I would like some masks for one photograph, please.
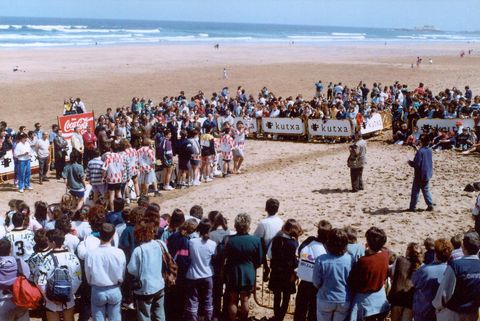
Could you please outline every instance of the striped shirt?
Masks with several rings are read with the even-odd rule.
[[[91,185],[102,185],[103,183],[103,162],[100,156],[95,158],[89,161],[87,169],[87,178],[89,181]]]

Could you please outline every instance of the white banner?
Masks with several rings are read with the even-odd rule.
[[[235,117],[234,120],[234,127],[236,128],[237,123],[240,121],[245,125],[245,128],[248,128],[249,133],[256,133],[257,131],[257,125],[256,120],[257,119],[248,117],[248,118],[239,117]]]
[[[262,118],[262,128],[265,133],[285,134],[300,135],[305,135],[305,130],[302,118]]]
[[[308,131],[310,136],[340,136],[347,137],[353,134],[354,123],[353,123],[348,120],[329,120],[325,121],[322,119],[308,119]]]
[[[375,113],[367,120],[366,125],[367,126],[362,126],[361,131],[360,129],[361,134],[366,134],[374,132],[383,130],[383,121],[381,115],[377,113]]]
[[[10,149],[5,155],[5,156],[0,159],[0,174],[3,175],[7,174],[14,173],[15,168],[14,165],[13,157],[13,153]],[[32,169],[39,166],[38,158],[37,158],[36,154],[32,156],[31,161],[31,169]]]
[[[434,119],[422,118],[417,121],[417,126],[421,129],[424,125],[428,125],[434,127],[432,128],[444,129],[444,128],[450,131],[455,131],[457,122],[463,124],[459,126],[461,127],[465,127],[469,128],[473,130],[474,128],[474,120],[470,118],[468,119]]]

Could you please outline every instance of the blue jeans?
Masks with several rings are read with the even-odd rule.
[[[18,160],[18,186],[20,190],[30,187],[30,180],[31,170],[30,165],[31,161],[29,160]]]
[[[107,317],[109,321],[121,321],[121,307],[122,297],[121,292],[119,286],[114,286],[102,287],[92,286],[91,298],[92,316],[92,321],[105,321]]]
[[[164,300],[165,295],[164,288],[158,292],[154,294],[150,295],[136,295],[137,321],[165,321]]]
[[[429,207],[433,206],[433,203],[432,196],[429,190],[429,181],[421,181],[417,179],[414,178],[411,193],[411,199],[410,206],[409,208],[413,210],[417,208],[416,207],[418,201],[420,190],[421,190],[424,197],[425,202]]]
[[[187,297],[185,311],[185,321],[195,321],[199,320],[198,311],[199,305],[203,307],[204,311],[203,310],[204,320],[207,321],[211,321],[213,314],[213,280],[211,276],[207,278],[200,279],[194,280],[187,280]]]
[[[349,314],[350,308],[350,302],[340,303],[333,303],[321,300],[317,300],[317,321],[342,321],[346,320]]]

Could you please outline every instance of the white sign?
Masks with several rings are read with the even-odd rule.
[[[360,129],[361,134],[366,134],[374,132],[383,130],[383,121],[381,115],[377,113],[375,113],[368,119],[365,126],[361,125],[361,131]]]
[[[333,120],[313,119],[308,119],[308,131],[310,136],[340,136],[347,137],[353,134],[354,123],[353,123],[348,120]]]
[[[5,155],[5,156],[0,159],[0,174],[2,175],[14,173],[15,169],[13,158],[13,153],[10,149]],[[31,165],[30,163],[31,169],[32,169],[39,166],[38,158],[37,158],[36,154],[34,154],[31,159]]]
[[[262,118],[262,127],[263,131],[267,133],[283,134],[304,135],[305,131],[303,120],[300,118]]]
[[[251,118],[249,117],[247,118],[237,117],[235,118],[234,119],[234,128],[240,120],[245,126],[245,128],[247,128],[249,133],[256,133],[257,131],[257,123],[255,118]]]
[[[417,121],[417,127],[421,128],[425,125],[428,125],[434,127],[432,128],[444,129],[444,128],[450,131],[455,131],[457,122],[461,122],[462,123],[461,127],[465,127],[469,128],[473,130],[474,128],[474,120],[470,118],[471,119],[432,119],[422,118]]]

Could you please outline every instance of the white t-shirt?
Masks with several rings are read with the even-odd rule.
[[[88,222],[80,221],[72,221],[72,228],[76,230],[78,238],[81,240],[85,239],[88,236],[92,233],[92,230],[90,225]]]
[[[76,253],[78,245],[79,245],[80,241],[80,239],[76,236],[72,234],[69,233],[65,235],[64,247],[68,248],[72,253]]]
[[[268,249],[271,241],[280,230],[281,230],[284,223],[282,219],[277,215],[273,215],[268,217],[261,220],[258,225],[254,233],[254,235],[263,239],[265,243],[266,249]]]
[[[19,160],[30,160],[33,153],[33,152],[28,142],[24,143],[20,142],[18,142],[14,150],[14,156]],[[26,153],[29,153],[25,155],[22,155]]]
[[[306,246],[300,251],[299,263],[297,271],[297,275],[300,280],[311,282],[313,281],[313,272],[315,261],[320,255],[326,254],[325,248],[323,244],[319,242],[314,240]]]
[[[191,261],[186,277],[188,279],[194,280],[199,279],[211,277],[213,274],[213,268],[211,262],[212,257],[215,253],[216,248],[217,244],[213,241],[209,239],[205,240],[202,238],[194,238],[189,241],[189,250]]]
[[[34,237],[34,232],[28,229],[21,229],[15,230],[15,229],[6,234],[6,238],[10,241],[11,245],[11,255],[17,259],[21,259],[26,262],[34,252],[33,248],[35,244]]]

